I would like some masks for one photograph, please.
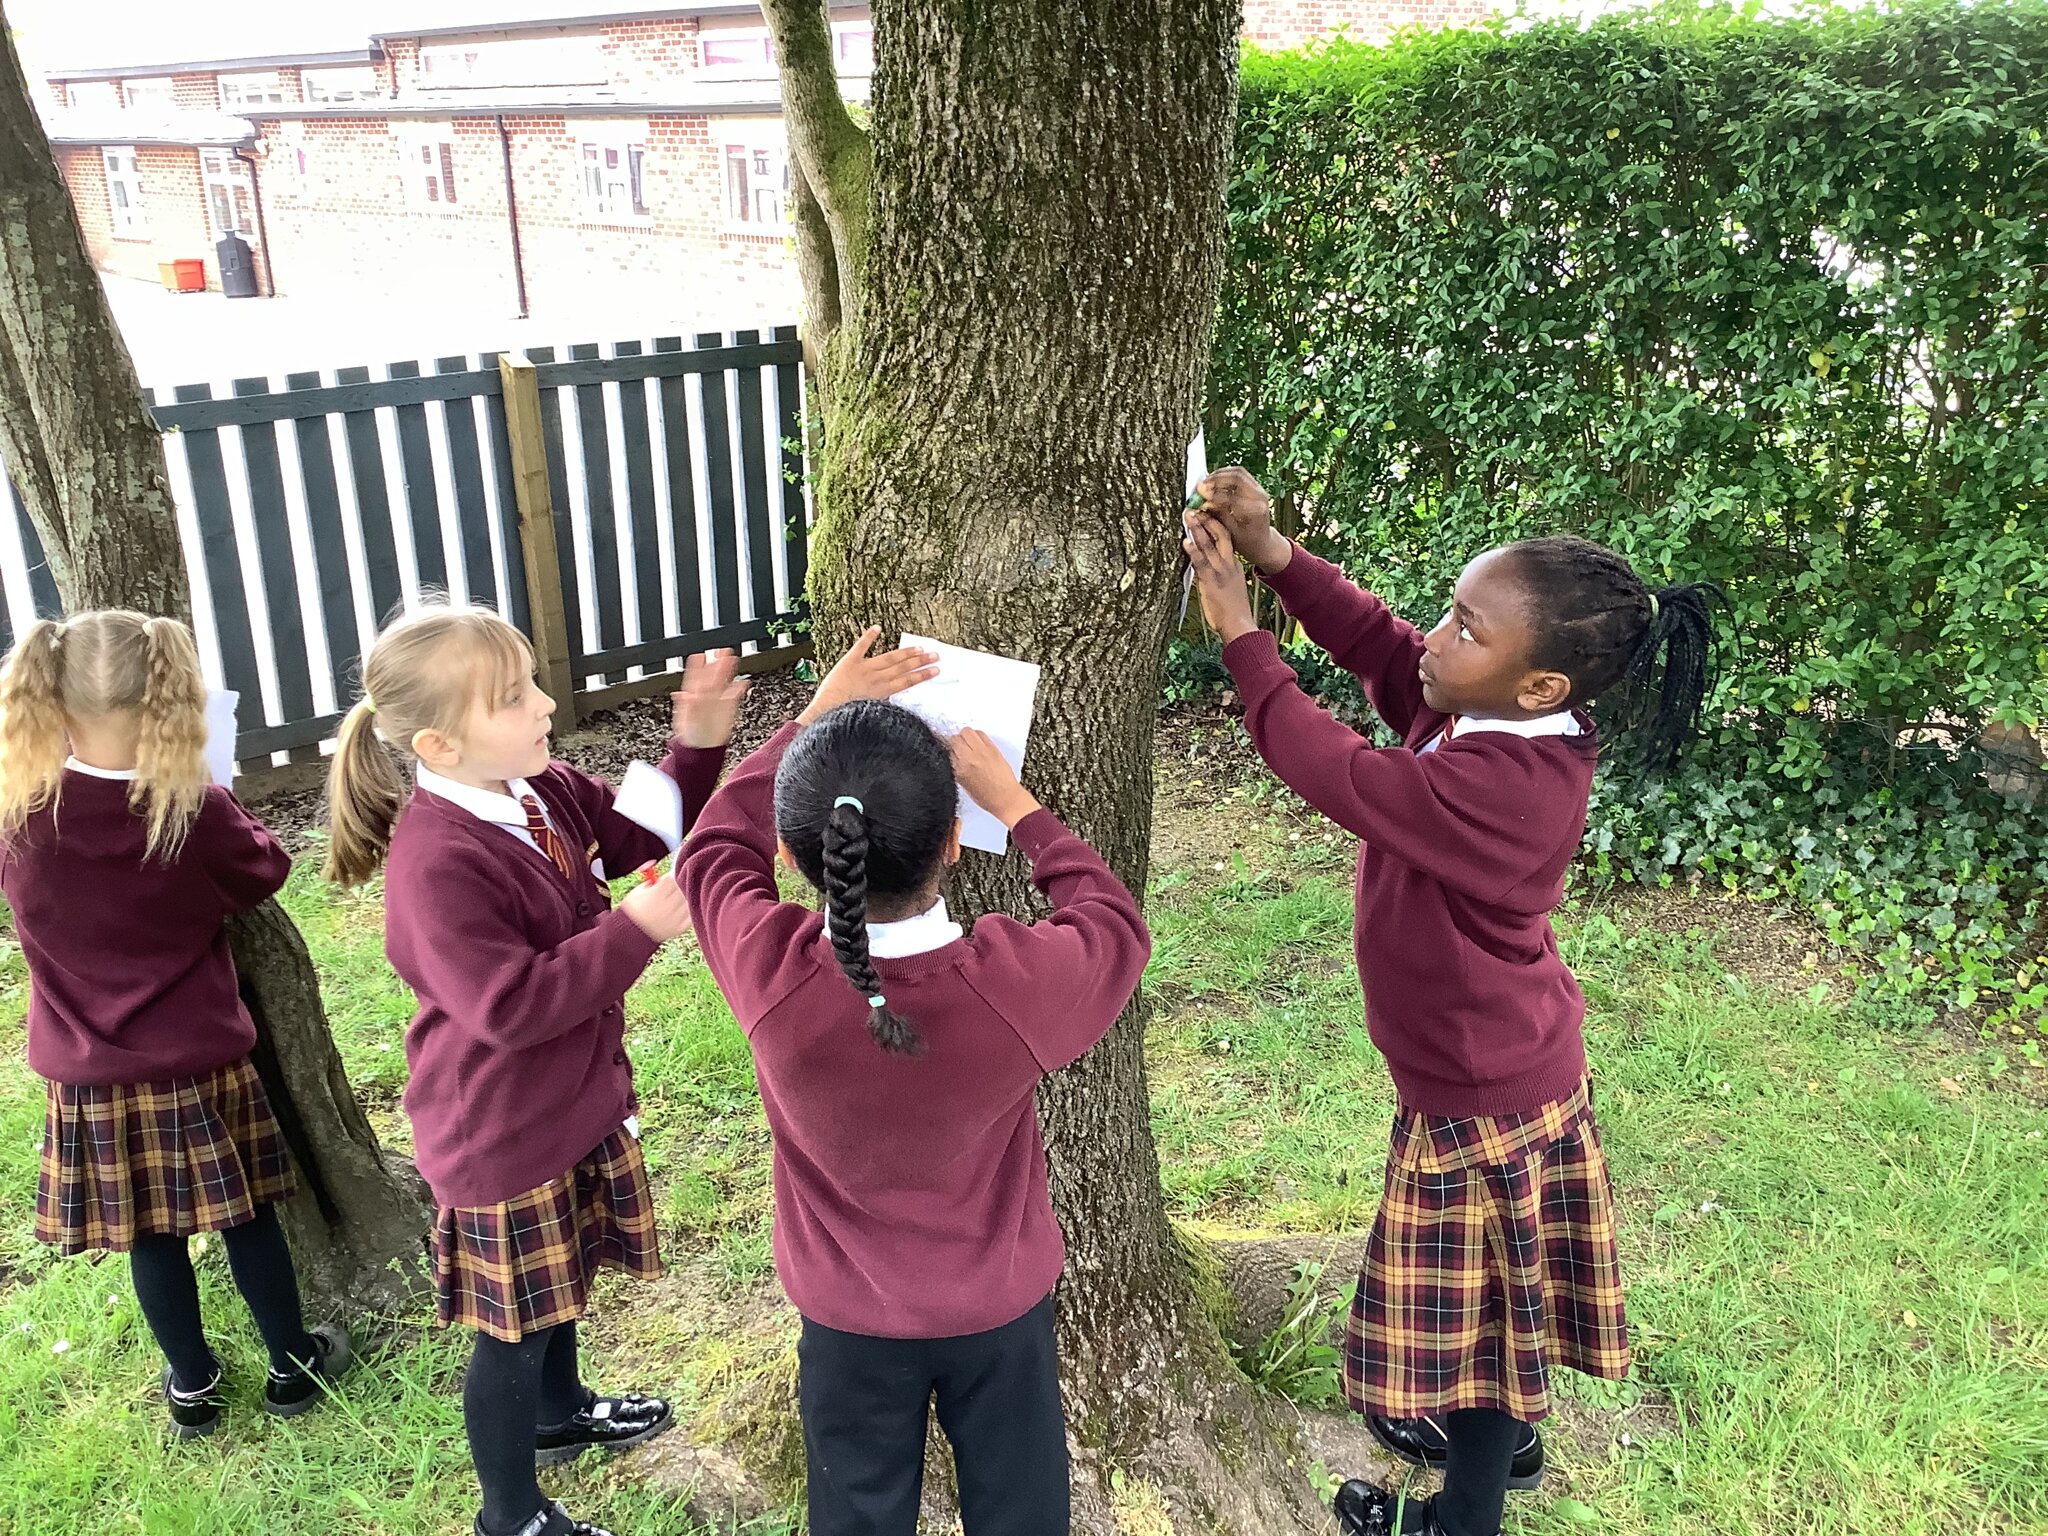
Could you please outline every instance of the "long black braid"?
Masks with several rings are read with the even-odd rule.
[[[1533,637],[1531,666],[1563,673],[1572,683],[1570,703],[1589,706],[1597,701],[1609,725],[1635,742],[1640,765],[1655,772],[1668,768],[1701,728],[1704,706],[1715,682],[1718,658],[1713,609],[1725,596],[1713,582],[1668,586],[1652,592],[1623,556],[1577,536],[1553,536],[1514,543],[1505,550],[1526,590]]]
[[[828,933],[843,974],[870,1003],[866,1025],[883,1050],[913,1056],[923,1043],[911,1023],[886,1003],[884,986],[870,956],[867,927],[870,896],[903,897],[927,890],[938,872],[957,814],[957,788],[947,748],[921,719],[890,704],[862,700],[825,713],[795,740],[778,769],[775,796],[777,831],[807,879],[824,894]]]

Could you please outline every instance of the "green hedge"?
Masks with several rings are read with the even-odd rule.
[[[1881,950],[1897,979],[2016,977],[2048,866],[2042,825],[1983,792],[1967,750],[1986,721],[2038,722],[2048,710],[2048,4],[1918,4],[1770,21],[1724,10],[1658,8],[1581,25],[1520,23],[1246,58],[1227,262],[1208,423],[1212,460],[1242,459],[1274,487],[1285,520],[1413,616],[1435,617],[1464,559],[1530,531],[1577,530],[1625,551],[1652,580],[1717,579],[1729,591],[1741,655],[1720,705],[1725,724],[1682,787],[1606,787],[1596,869],[1638,880],[1694,872],[1800,895],[1840,932]],[[1858,828],[1843,874],[1830,821]],[[1959,849],[1939,834],[1962,818],[1974,829]]]

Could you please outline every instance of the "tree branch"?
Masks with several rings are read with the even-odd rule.
[[[807,263],[807,298],[814,323],[827,324],[852,316],[863,264],[870,213],[870,145],[867,133],[855,122],[841,95],[827,10],[822,0],[762,0],[762,9],[773,33],[790,149],[800,175],[828,231],[833,258],[830,274],[837,291],[828,304],[825,293],[809,289],[814,274],[822,280],[826,271],[823,263]],[[804,212],[800,194],[798,211],[801,222]]]

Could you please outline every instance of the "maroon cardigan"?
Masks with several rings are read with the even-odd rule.
[[[1427,708],[1417,670],[1424,636],[1330,564],[1297,547],[1288,566],[1268,583],[1311,638],[1360,679],[1372,704],[1406,745],[1377,750],[1305,695],[1269,632],[1254,632],[1230,642],[1223,655],[1244,700],[1247,729],[1273,772],[1318,810],[1364,841],[1357,868],[1355,949],[1372,1039],[1386,1058],[1403,1106],[1429,1115],[1457,1116],[1522,1112],[1571,1093],[1586,1073],[1582,992],[1560,956],[1548,915],[1562,900],[1565,874],[1582,841],[1597,747],[1591,721],[1580,716],[1581,735],[1528,739],[1494,731],[1458,735],[1426,755],[1415,751],[1440,733],[1447,716]]]
[[[132,783],[66,770],[57,803],[34,814],[0,854],[0,877],[32,984],[27,1026],[29,1065],[43,1077],[68,1084],[130,1084],[204,1075],[249,1053],[257,1033],[241,1000],[224,924],[226,915],[260,905],[285,884],[291,862],[273,835],[223,787],[210,786],[184,843],[173,859],[145,858],[147,823],[127,803]]]
[[[404,1102],[414,1130],[416,1164],[442,1207],[492,1205],[565,1175],[633,1112],[634,1097],[624,1035],[623,998],[659,947],[622,912],[612,908],[608,889],[586,867],[596,857],[611,871],[629,870],[668,853],[661,839],[613,811],[612,786],[557,760],[529,782],[577,860],[580,879],[567,882],[549,860],[517,835],[429,792],[415,790],[394,831],[386,873],[386,950],[395,971],[417,993],[419,1008],[405,1038],[410,1076]],[[723,764],[724,750],[673,747],[661,767],[681,785],[686,825],[704,804]]]
[[[1041,1077],[1080,1058],[1107,1032],[1132,995],[1149,955],[1150,938],[1136,903],[1095,851],[1043,809],[1023,819],[1012,833],[1053,913],[1037,924],[983,915],[967,936],[922,954],[874,960],[890,1004],[912,1022],[925,1044],[920,1056],[885,1054],[867,1030],[868,1002],[840,972],[818,910],[779,899],[775,874],[774,779],[781,756],[800,728],[788,726],[750,757],[713,798],[677,863],[705,957],[750,1043],[774,1144],[775,1254],[782,1287],[804,1317],[842,1331],[880,1337],[941,1338],[986,1331],[1018,1318],[1048,1295],[1064,1264],[1064,1245],[1051,1205],[1034,1092]]]

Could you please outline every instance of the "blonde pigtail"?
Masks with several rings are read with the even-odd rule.
[[[188,628],[176,620],[158,617],[143,622],[146,674],[139,709],[137,775],[130,793],[130,806],[145,818],[148,830],[146,855],[170,860],[181,847],[203,803],[210,778],[206,763],[206,690],[196,645]]]
[[[367,695],[352,707],[342,721],[328,779],[330,838],[323,872],[328,881],[345,886],[357,886],[371,879],[383,866],[398,815],[406,800],[406,787],[393,753],[378,736],[374,706]]]
[[[57,621],[37,620],[24,633],[0,669],[0,844],[13,839],[30,816],[55,801],[59,791],[67,750],[65,721],[60,692],[61,644],[66,627]]]

